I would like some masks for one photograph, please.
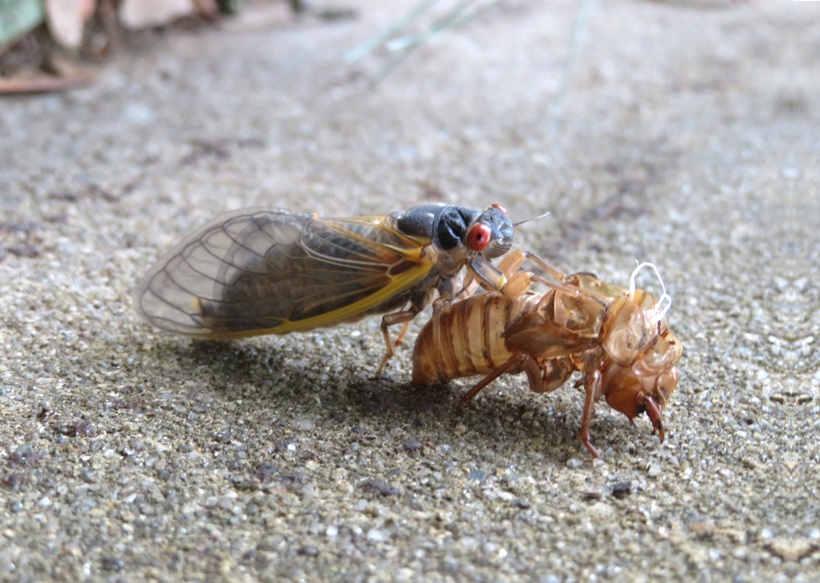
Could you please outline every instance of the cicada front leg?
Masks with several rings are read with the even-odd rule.
[[[593,409],[599,395],[601,387],[601,371],[596,369],[586,374],[584,379],[585,397],[580,434],[580,439],[593,457],[597,458],[601,457],[599,451],[591,444],[589,429]]]
[[[511,298],[519,297],[528,291],[537,276],[531,272],[520,270],[528,254],[520,250],[516,250],[503,257],[497,266],[481,258],[477,258],[470,262],[467,276],[464,287],[459,297],[463,298],[471,295],[479,285],[490,291],[498,291]]]
[[[478,280],[482,286],[493,291],[499,291],[508,297],[513,298],[520,297],[530,290],[535,283],[541,284],[551,289],[574,293],[577,291],[564,284],[567,274],[552,266],[535,254],[528,251],[523,251],[519,249],[508,254],[502,258],[498,265],[494,266],[488,262],[472,262],[467,282]],[[527,260],[531,261],[548,275],[552,280],[547,279],[531,271],[521,269]]]

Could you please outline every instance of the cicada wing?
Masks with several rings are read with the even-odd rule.
[[[310,215],[272,211],[268,212],[249,209],[218,217],[198,230],[162,256],[137,287],[135,294],[135,308],[145,320],[159,328],[178,333],[207,337],[217,332],[203,313],[203,308],[223,301],[238,280],[255,270],[263,270],[261,265],[271,249],[280,246],[289,247],[299,242],[304,227],[312,219]]]
[[[161,258],[138,287],[135,295],[137,310],[150,323],[168,331],[206,338],[224,338],[305,330],[361,316],[377,308],[424,278],[433,265],[423,257],[421,242],[403,236],[378,219],[350,219],[343,221],[320,218],[314,215],[284,211],[245,210],[221,217],[206,225]]]

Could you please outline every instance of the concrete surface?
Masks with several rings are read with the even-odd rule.
[[[818,3],[617,0],[595,3],[575,74],[560,107],[555,107],[577,3],[510,0],[487,16],[424,47],[372,92],[365,84],[388,60],[382,52],[348,67],[341,55],[390,23],[415,2],[369,2],[354,21],[328,23],[308,19],[274,27],[241,24],[169,35],[105,66],[97,85],[71,93],[0,101],[0,579],[22,581],[403,581],[606,581],[820,581],[818,291],[820,265],[818,147]],[[674,301],[669,322],[685,345],[680,386],[666,415],[668,441],[660,446],[644,418],[637,427],[600,405],[591,430],[604,460],[592,461],[576,437],[583,398],[570,386],[544,397],[526,391],[524,377],[504,378],[463,411],[455,406],[468,381],[423,391],[409,386],[410,350],[402,349],[383,380],[370,377],[383,351],[376,319],[306,334],[202,345],[151,330],[134,317],[128,292],[161,251],[218,212],[245,206],[280,206],[332,215],[380,214],[436,197],[471,207],[501,201],[518,220],[550,210],[550,217],[519,227],[519,242],[568,270],[592,270],[609,280],[626,283],[636,258],[658,263]]]

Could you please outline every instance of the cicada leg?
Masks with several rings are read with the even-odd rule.
[[[418,310],[412,309],[396,312],[383,316],[381,326],[381,330],[386,346],[386,351],[376,371],[375,376],[380,376],[384,368],[393,355],[396,347],[401,345],[408,330],[410,323],[418,314]],[[391,339],[389,331],[389,327],[400,323],[404,324],[396,338],[395,344]]]
[[[496,369],[465,393],[460,400],[461,404],[468,402],[472,399],[484,388],[499,376],[505,373],[515,374],[524,371],[527,375],[530,389],[534,392],[539,393],[551,392],[564,384],[574,370],[571,366],[561,362],[550,368],[545,365],[539,365],[537,360],[527,354],[517,354],[500,367]]]
[[[534,282],[540,279],[534,273],[520,270],[525,260],[530,254],[517,250],[505,256],[496,267],[488,261],[481,258],[476,258],[470,262],[464,288],[459,296],[464,297],[471,295],[478,285],[492,291],[498,291],[511,298],[516,298],[521,296],[529,290]]]
[[[653,431],[658,431],[660,443],[664,442],[665,432],[662,421],[662,407],[656,403],[652,397],[648,395],[644,402],[647,414],[650,419],[653,426]]]
[[[558,281],[563,281],[567,275],[549,264],[534,253],[527,251],[521,252],[525,258],[528,259],[537,265],[552,277]]]
[[[485,261],[475,261],[471,263],[467,281],[479,280],[482,286],[488,289],[500,291],[509,298],[516,298],[522,296],[531,288],[534,283],[538,283],[552,289],[569,293],[578,294],[582,290],[563,284],[568,275],[552,266],[532,252],[517,250],[505,256],[496,267]],[[521,269],[527,259],[542,269],[553,281],[531,271]]]
[[[525,253],[519,249],[506,254],[498,263],[497,268],[509,278],[519,271],[525,260]]]
[[[580,437],[583,443],[593,457],[601,457],[598,451],[592,444],[590,439],[589,428],[593,409],[600,390],[602,376],[600,370],[595,370],[586,375],[584,384],[586,393],[582,418]]]
[[[459,277],[441,278],[436,287],[439,296],[433,302],[433,313],[434,317],[438,314],[443,306],[447,306],[454,301],[460,300],[470,296],[478,286],[478,282],[471,278],[468,269],[468,276],[462,283]],[[461,286],[460,291],[456,291]]]
[[[380,328],[385,342],[386,351],[375,373],[376,377],[380,376],[384,368],[394,354],[396,347],[402,344],[407,333],[412,320],[431,303],[433,297],[437,292],[446,296],[451,292],[446,291],[454,287],[451,281],[445,280],[439,282],[437,286],[418,296],[412,297],[408,308],[397,312],[389,313],[383,316]],[[394,343],[390,338],[389,327],[398,324],[404,324]],[[434,311],[439,309],[434,303]]]
[[[524,293],[535,283],[541,284],[548,288],[577,296],[589,295],[588,291],[574,285],[565,283],[569,275],[552,266],[535,254],[528,251],[519,251],[510,263],[510,266],[517,266],[518,272],[505,272],[509,280],[504,286],[503,293],[509,297],[518,297]],[[531,271],[524,271],[519,269],[525,260],[529,260],[541,269],[552,279],[548,279]],[[503,261],[498,265],[501,269]],[[589,296],[596,300],[601,301],[597,298]]]
[[[541,371],[536,361],[530,356],[523,354],[518,354],[509,359],[508,361],[489,374],[462,396],[460,400],[460,404],[465,404],[471,400],[483,389],[502,374],[509,372],[514,374],[523,370],[527,375],[531,385],[540,384],[541,378]]]
[[[564,385],[576,369],[572,362],[569,358],[564,358],[558,357],[546,361],[541,364],[541,376],[540,381],[537,386],[531,382],[530,387],[531,390],[538,393],[545,393],[553,391]]]

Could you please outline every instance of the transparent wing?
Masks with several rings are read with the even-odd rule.
[[[435,263],[423,252],[427,242],[405,236],[393,229],[389,218],[324,219],[311,214],[266,210],[244,210],[220,217],[200,229],[163,256],[136,288],[135,308],[146,321],[168,331],[206,338],[225,338],[288,332],[329,325],[391,308],[393,300],[425,278]]]

